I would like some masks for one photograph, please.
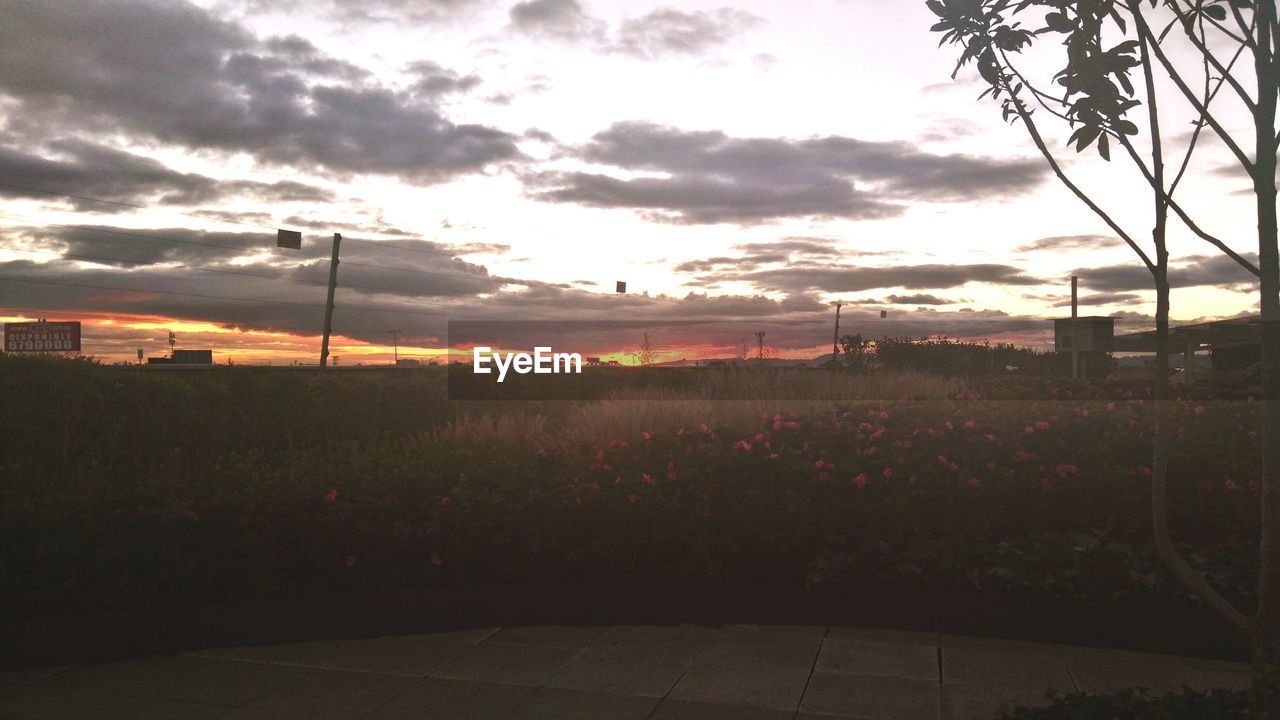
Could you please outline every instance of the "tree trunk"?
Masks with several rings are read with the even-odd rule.
[[[1280,720],[1280,259],[1277,254],[1276,165],[1276,85],[1277,81],[1276,48],[1272,46],[1270,30],[1276,21],[1276,7],[1273,0],[1260,0],[1256,9],[1255,68],[1259,92],[1255,114],[1255,163],[1253,178],[1258,217],[1262,342],[1260,367],[1262,386],[1261,460],[1262,508],[1260,554],[1259,605],[1256,621],[1255,646],[1258,655],[1257,684],[1258,700],[1272,720]]]

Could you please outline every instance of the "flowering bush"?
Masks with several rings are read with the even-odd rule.
[[[1192,603],[1156,559],[1150,538],[1150,402],[1111,391],[1087,401],[1050,391],[1043,400],[991,400],[975,389],[950,400],[838,403],[813,412],[765,412],[751,423],[703,421],[645,429],[582,447],[476,443],[428,434],[366,436],[349,442],[233,447],[217,454],[170,450],[123,474],[117,464],[87,456],[70,472],[51,472],[41,458],[5,455],[0,489],[0,591],[17,601],[14,613],[158,606],[349,589],[385,589],[499,582],[587,580],[688,580],[875,588],[954,590],[1139,602]],[[1169,408],[1175,440],[1170,464],[1174,533],[1212,583],[1247,606],[1254,581],[1259,449],[1248,401],[1181,400]]]

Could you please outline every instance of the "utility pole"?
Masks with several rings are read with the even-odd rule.
[[[324,317],[323,336],[319,368],[324,371],[328,363],[329,345],[332,326],[332,318],[336,285],[341,235],[335,232],[333,239],[331,261],[328,284],[327,299]]]
[[[387,331],[393,335],[393,350],[395,363],[398,367],[398,336],[402,331],[400,328]]]
[[[765,331],[756,331],[756,336],[758,344],[758,362],[762,363],[764,358],[764,341]]]
[[[839,324],[841,303],[837,301],[836,308],[835,327],[833,341],[833,362],[837,362],[839,352],[838,348],[839,342]]]
[[[1071,353],[1072,379],[1079,379],[1078,336],[1077,328],[1078,326],[1078,309],[1077,276],[1071,275],[1071,310],[1072,314],[1071,331]]]

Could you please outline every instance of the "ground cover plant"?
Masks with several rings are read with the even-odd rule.
[[[5,398],[0,464],[0,590],[13,614],[156,607],[319,592],[554,580],[669,580],[957,591],[1164,604],[1195,603],[1161,567],[1150,542],[1148,409],[1145,389],[1115,383],[1071,386],[1052,379],[968,385],[915,383],[925,393],[880,397],[873,393],[841,399],[723,401],[619,394],[602,379],[601,401],[532,405],[448,404],[431,373],[133,373],[63,361],[0,358]],[[1256,561],[1258,448],[1249,397],[1223,399],[1196,388],[1171,412],[1175,442],[1171,464],[1175,534],[1217,588],[1242,604],[1253,603]],[[884,389],[896,381],[888,375],[869,379]]]

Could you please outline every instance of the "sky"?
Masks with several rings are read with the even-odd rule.
[[[1021,127],[1004,123],[970,67],[951,78],[957,50],[939,46],[924,2],[885,0],[648,3],[577,0],[67,0],[0,0],[0,321],[66,319],[84,322],[84,352],[116,361],[166,352],[168,330],[178,332],[178,348],[213,348],[218,362],[316,363],[333,233],[342,233],[332,352],[342,364],[387,362],[396,338],[402,356],[431,358],[482,329],[525,331],[493,338],[495,345],[570,343],[555,349],[626,359],[648,332],[662,359],[735,356],[760,330],[778,357],[813,357],[830,349],[835,302],[842,302],[842,332],[877,336],[956,336],[1047,347],[1053,318],[1069,314],[1069,275],[1080,276],[1082,314],[1115,316],[1120,330],[1150,327],[1154,304],[1148,274],[1125,244],[1057,182]],[[1171,231],[1174,322],[1255,313],[1257,288],[1245,271],[1179,226]],[[1251,194],[1222,147],[1206,140],[1194,157],[1179,197],[1204,226],[1247,257],[1257,252]],[[1066,149],[1067,128],[1047,127],[1063,166],[1137,238],[1150,238],[1150,197],[1132,166]],[[303,250],[276,249],[276,228],[302,231]],[[1243,131],[1242,117],[1223,107],[1226,124]],[[1026,59],[1052,76],[1051,57]]]

